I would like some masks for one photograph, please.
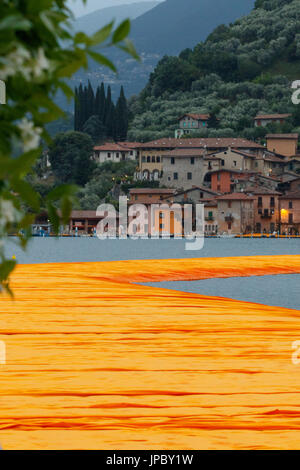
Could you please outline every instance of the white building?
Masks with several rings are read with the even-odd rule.
[[[118,162],[129,160],[137,160],[139,156],[139,148],[140,144],[135,142],[125,142],[109,143],[111,142],[98,146],[94,146],[94,160],[100,163],[103,163],[107,161]]]

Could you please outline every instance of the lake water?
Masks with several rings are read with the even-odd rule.
[[[15,255],[19,263],[23,264],[32,263],[63,262],[78,262],[109,261],[143,259],[170,259],[212,257],[249,256],[262,255],[300,254],[300,239],[205,239],[203,250],[196,251],[185,251],[185,240],[170,239],[172,240],[155,239],[137,240],[106,240],[102,241],[95,238],[42,238],[38,237],[30,240],[26,253],[15,244],[12,237],[6,245],[6,252],[9,257]]]
[[[25,253],[10,239],[6,251],[9,257],[15,255],[19,263],[78,262],[87,262],[144,259],[156,259],[245,256],[266,255],[300,254],[300,239],[205,239],[203,250],[196,251],[185,251],[185,240],[165,240],[161,239],[131,240],[99,240],[95,238],[32,238]],[[300,291],[299,287],[300,275],[278,275],[276,276],[262,276],[246,278],[212,279],[197,281],[164,282],[152,284],[159,287],[178,290],[206,295],[211,295],[265,304],[300,309]]]

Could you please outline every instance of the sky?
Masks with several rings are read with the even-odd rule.
[[[76,17],[93,12],[93,11],[104,8],[120,5],[135,3],[147,1],[148,0],[87,0],[87,5],[86,3],[85,7],[82,0],[68,0],[68,5],[71,9]]]

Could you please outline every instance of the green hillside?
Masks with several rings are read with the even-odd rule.
[[[201,42],[193,49],[187,49],[181,52],[178,57],[165,57],[159,62],[146,87],[139,96],[131,99],[130,106],[131,116],[130,139],[146,140],[174,134],[178,117],[185,112],[215,113],[220,119],[219,129],[201,130],[203,136],[231,136],[239,134],[249,138],[255,138],[270,130],[288,132],[300,129],[300,106],[293,105],[291,99],[291,80],[300,79],[300,0],[257,0],[252,12],[229,26],[221,25],[210,34],[205,42]],[[253,117],[259,113],[285,113],[290,112],[294,114],[288,123],[279,128],[263,129],[253,129]]]

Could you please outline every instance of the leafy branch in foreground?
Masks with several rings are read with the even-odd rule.
[[[16,261],[6,259],[3,240],[11,233],[17,233],[20,246],[25,246],[30,234],[30,227],[39,211],[42,201],[25,178],[30,173],[35,162],[41,153],[40,140],[50,143],[50,137],[45,128],[46,124],[63,116],[63,111],[53,102],[53,98],[60,89],[69,100],[73,97],[73,90],[66,84],[65,79],[69,78],[81,68],[88,69],[88,58],[91,57],[99,63],[115,71],[115,66],[105,55],[95,52],[94,47],[98,45],[118,47],[137,59],[137,55],[133,45],[127,38],[130,28],[130,23],[127,19],[117,27],[112,22],[91,36],[81,32],[72,33],[70,21],[73,17],[67,6],[67,0],[2,0],[0,7],[0,78],[6,85],[6,105],[0,105],[0,242],[0,286],[9,292],[9,276],[15,266]],[[49,218],[57,232],[60,223],[67,219],[70,212],[74,192],[74,188],[67,186],[56,189],[54,194],[49,194],[43,205],[48,208]]]

